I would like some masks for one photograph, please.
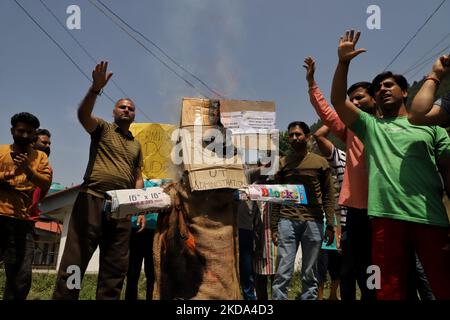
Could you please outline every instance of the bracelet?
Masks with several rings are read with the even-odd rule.
[[[425,79],[425,81],[430,80],[434,81],[438,87],[440,84],[440,80],[438,78],[431,76],[427,76]]]

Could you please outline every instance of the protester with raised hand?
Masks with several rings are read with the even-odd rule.
[[[433,125],[450,126],[450,91],[444,94],[442,98],[435,101],[435,96],[440,84],[450,73],[450,55],[445,55],[438,58],[433,64],[431,72],[426,76],[420,89],[417,93],[412,102],[408,118],[411,123],[417,125]]]
[[[304,63],[309,90],[310,101],[319,117],[335,136],[345,143],[347,159],[338,204],[348,208],[346,217],[345,226],[342,230],[342,244],[341,295],[343,300],[356,300],[356,282],[360,288],[362,300],[375,300],[375,293],[367,289],[366,283],[368,276],[366,271],[371,262],[371,232],[370,223],[367,213],[368,185],[368,175],[364,151],[364,146],[360,139],[349,129],[327,102],[315,80],[315,60],[311,57],[306,57]],[[361,110],[373,115],[378,114],[370,82],[359,82],[354,84],[346,91],[351,102]]]
[[[406,106],[408,83],[404,77],[388,71],[377,75],[372,82],[376,101],[383,114],[383,118],[379,119],[360,110],[350,101],[346,99],[347,76],[351,60],[366,50],[355,48],[361,33],[350,30],[341,38],[338,49],[339,60],[334,76],[331,94],[331,101],[342,120],[364,143],[369,176],[368,214],[372,219],[372,252],[373,262],[379,269],[376,275],[380,280],[380,287],[373,283],[369,286],[377,291],[377,299],[386,300],[406,299],[408,290],[408,272],[412,254],[417,253],[422,263],[436,299],[450,299],[450,253],[447,249],[449,222],[442,201],[442,186],[437,168],[446,176],[448,172],[450,155],[450,139],[445,130],[437,126],[413,126],[408,121]]]
[[[128,267],[128,254],[131,226],[130,221],[113,219],[103,212],[104,193],[110,190],[143,188],[143,181],[141,173],[142,159],[141,146],[128,129],[135,118],[135,106],[133,101],[128,98],[118,100],[113,109],[114,122],[110,123],[91,115],[97,98],[112,76],[112,72],[107,72],[108,61],[101,61],[92,72],[93,82],[81,104],[78,110],[78,119],[91,138],[89,160],[81,189],[75,202],[70,220],[66,244],[58,272],[53,299],[77,299],[79,295],[79,288],[69,287],[67,282],[71,274],[68,268],[72,266],[78,266],[82,277],[96,248],[100,246],[100,265],[96,297],[98,299],[119,299]],[[145,224],[145,217],[141,215],[138,222],[142,229]]]

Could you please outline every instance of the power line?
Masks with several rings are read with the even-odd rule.
[[[16,0],[13,1],[24,11],[24,12],[39,28],[63,53],[79,71],[83,74],[85,78],[87,78],[89,82],[92,82],[90,78],[82,69],[70,56],[54,38],[39,24],[23,6]],[[115,101],[109,96],[105,93],[104,95],[113,103],[115,103]]]
[[[435,59],[445,51],[450,48],[450,45],[448,45],[448,46],[438,52],[432,56],[430,57],[420,65],[416,67],[421,67],[410,77],[413,78],[427,65],[425,64],[429,62],[429,61]]]
[[[448,46],[433,54],[424,60],[417,64],[412,68],[408,69],[404,74],[406,74],[426,64],[432,60],[436,59],[438,56],[444,52],[449,48],[450,48],[450,45],[448,45]]]
[[[431,19],[435,14],[442,6],[447,0],[443,0],[440,4],[427,19],[419,28],[415,33],[407,42],[402,48],[394,57],[390,63],[385,67],[383,71],[386,71],[389,66],[395,61],[406,48],[410,43],[418,34],[423,28]]]
[[[431,52],[441,44],[446,38],[450,36],[450,32],[449,32],[441,39],[430,49],[428,50],[418,59],[409,67],[401,74],[403,74],[407,73],[414,69],[420,64],[422,63],[424,58]]]
[[[203,85],[211,92],[215,95],[221,98],[223,98],[223,96],[215,90],[213,89],[205,82],[200,78],[185,68],[176,61],[167,53],[159,46],[153,41],[147,37],[142,33],[140,31],[133,27],[123,19],[111,9],[100,0],[97,0],[99,3],[124,24],[133,31],[149,42],[156,48],[166,57],[173,63],[181,69],[187,73],[202,84]]]
[[[93,57],[89,52],[77,39],[64,25],[58,18],[51,9],[47,6],[43,0],[39,0],[41,3],[53,17],[58,23],[69,35],[85,53],[96,65],[99,61]],[[111,78],[111,82],[119,89],[124,96],[125,97],[130,97],[118,84],[115,80]],[[152,121],[145,113],[142,109],[136,107],[136,109],[140,111],[146,119],[152,122]]]
[[[189,86],[199,93],[202,97],[209,98],[206,94],[202,93],[200,89],[198,88],[188,80],[186,79],[158,56],[150,49],[127,30],[118,24],[101,8],[91,0],[88,1],[101,12],[122,30],[126,33],[132,38],[148,52],[155,58],[160,62],[180,79],[182,80]]]

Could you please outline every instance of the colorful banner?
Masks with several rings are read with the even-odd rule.
[[[283,203],[298,204],[307,204],[307,199],[305,189],[303,185],[260,185],[254,184],[239,190],[239,199],[242,200],[260,201],[273,202]]]

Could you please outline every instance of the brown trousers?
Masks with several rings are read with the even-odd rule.
[[[70,220],[66,243],[58,272],[53,298],[59,300],[73,300],[78,299],[80,289],[73,285],[75,273],[69,266],[79,266],[80,284],[89,262],[96,248],[100,246],[100,262],[96,295],[96,300],[119,300],[128,267],[129,242],[131,229],[131,222],[127,220],[118,220],[112,219],[103,212],[103,199],[91,195],[84,192],[80,192],[75,202]]]

